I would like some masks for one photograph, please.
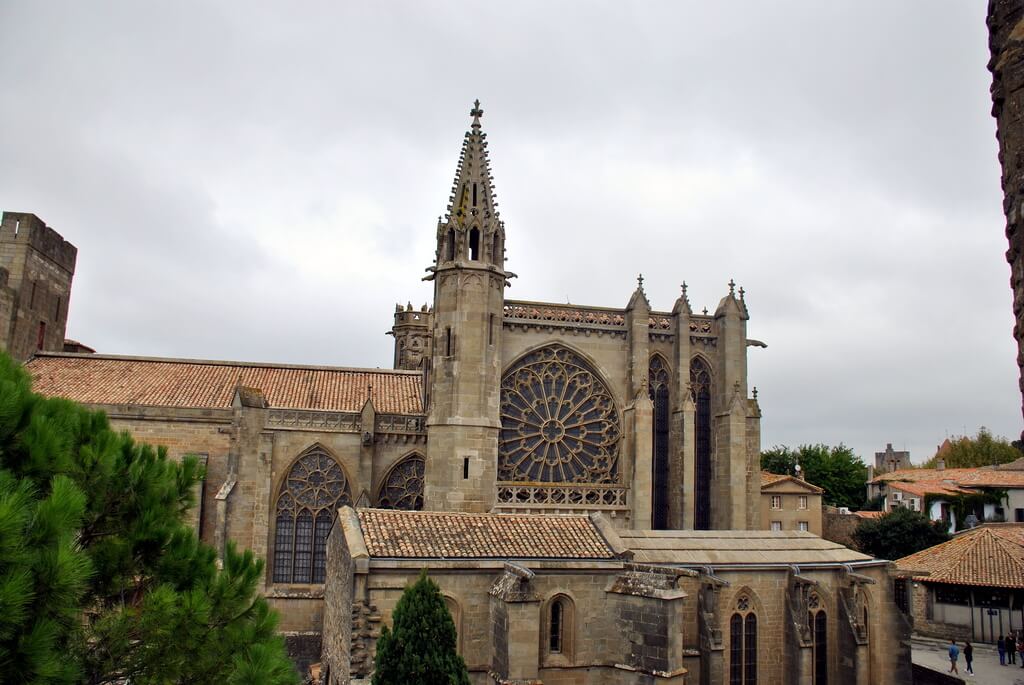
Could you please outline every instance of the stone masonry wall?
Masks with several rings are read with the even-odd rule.
[[[1018,344],[1017,364],[1021,371],[1020,386],[1024,394],[1024,125],[1021,118],[1024,113],[1024,0],[990,0],[988,10],[989,41],[991,56],[988,66],[992,74],[992,115],[996,118],[999,147],[999,158],[1002,168],[1003,209],[1006,217],[1005,231],[1009,246],[1006,256],[1011,268],[1010,284],[1013,292],[1014,336]]]

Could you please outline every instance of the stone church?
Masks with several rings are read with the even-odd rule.
[[[324,683],[360,682],[370,676],[376,638],[407,583],[425,567],[442,588],[457,625],[459,645],[475,683],[729,683],[872,684],[910,682],[909,627],[894,602],[887,564],[801,531],[761,531],[760,407],[748,388],[746,360],[748,311],[743,291],[731,282],[714,312],[692,310],[684,285],[671,311],[652,311],[641,278],[623,308],[509,300],[504,293],[514,275],[505,268],[506,249],[516,242],[500,220],[478,103],[462,145],[446,213],[436,226],[436,250],[427,278],[435,286],[432,306],[397,306],[393,320],[394,370],[100,355],[63,338],[76,249],[31,214],[4,213],[0,233],[0,313],[7,350],[25,361],[39,393],[68,397],[107,412],[114,426],[167,449],[173,458],[196,453],[207,467],[192,520],[201,537],[221,550],[229,539],[267,559],[264,592],[276,609],[297,663],[323,662]]]

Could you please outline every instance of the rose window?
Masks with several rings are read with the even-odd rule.
[[[501,416],[502,426],[499,445],[498,477],[499,481],[532,482],[613,483],[618,481],[620,425],[614,401],[606,385],[584,360],[566,347],[553,346],[530,353],[518,361],[504,376],[501,386]]]

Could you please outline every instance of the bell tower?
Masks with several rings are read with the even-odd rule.
[[[427,380],[429,401],[427,422],[428,440],[424,493],[427,510],[479,512],[489,511],[494,505],[498,440],[500,425],[500,346],[505,286],[512,275],[504,270],[504,228],[497,211],[487,153],[487,142],[479,121],[483,113],[477,100],[471,112],[472,124],[464,138],[446,216],[438,220],[435,262],[426,278],[434,283],[432,351]]]

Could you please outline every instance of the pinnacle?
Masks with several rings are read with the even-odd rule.
[[[498,218],[497,205],[488,157],[486,135],[482,130],[480,120],[484,113],[477,99],[470,111],[472,118],[470,130],[465,133],[457,164],[455,177],[445,219],[461,224],[468,223],[476,219],[483,221]]]

